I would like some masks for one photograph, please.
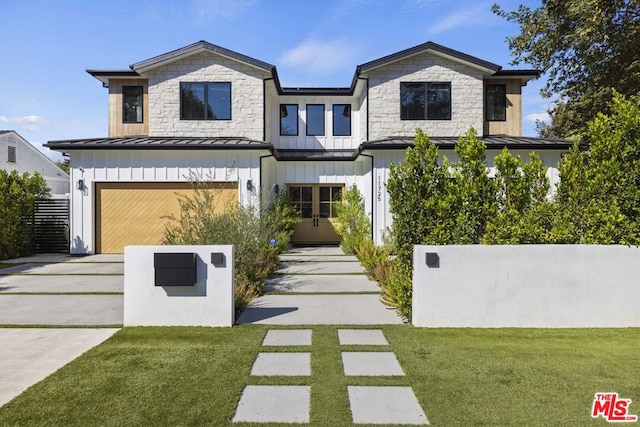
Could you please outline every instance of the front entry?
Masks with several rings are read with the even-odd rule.
[[[301,214],[303,220],[296,227],[292,243],[297,244],[336,244],[340,242],[340,237],[334,228],[337,221],[336,205],[341,202],[344,184],[287,184],[288,193],[292,202]]]

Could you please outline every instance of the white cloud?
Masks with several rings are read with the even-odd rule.
[[[40,116],[36,115],[27,115],[19,117],[14,117],[0,116],[0,123],[5,123],[14,124],[18,126],[22,129],[30,131],[36,131],[40,130],[41,125],[47,123],[47,120]]]
[[[257,0],[235,0],[231,1],[227,0],[192,0],[192,8],[200,24],[203,24],[215,21],[219,18],[222,19],[231,19],[242,14],[247,10],[256,5]]]
[[[472,7],[470,6],[465,7],[439,20],[435,25],[431,26],[427,33],[430,37],[436,35],[465,26],[471,26],[486,25],[489,20],[485,15],[490,16],[491,14],[489,5],[481,3]]]
[[[16,121],[24,128],[30,131],[39,131],[40,125],[46,123],[45,119],[40,116],[34,115],[26,115],[28,116],[23,116]]]
[[[547,123],[550,122],[550,118],[547,112],[539,112],[535,113],[529,114],[525,116],[525,120],[532,123],[535,123],[539,121]]]
[[[280,61],[283,65],[295,68],[304,68],[320,74],[325,74],[333,72],[347,65],[352,65],[352,59],[355,55],[355,48],[352,43],[343,38],[330,41],[321,41],[311,38],[304,41],[297,46],[284,52],[280,57]]]

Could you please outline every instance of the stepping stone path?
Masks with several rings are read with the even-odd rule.
[[[310,423],[310,398],[312,391],[310,386],[266,385],[247,385],[243,391],[237,406],[232,422],[275,423]],[[391,386],[347,386],[353,424],[382,424],[427,425],[429,422],[411,387]],[[377,377],[405,375],[394,353],[389,351],[371,352],[350,351],[341,353],[345,376],[366,376]],[[283,353],[265,351],[258,354],[251,371],[251,376],[311,376],[311,352],[295,352]],[[312,346],[312,329],[296,329],[294,330],[268,330],[263,343],[263,347],[286,346]],[[388,346],[382,330],[338,329],[338,337],[340,345]]]

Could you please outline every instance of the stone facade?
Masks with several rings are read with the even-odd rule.
[[[430,53],[423,53],[370,71],[367,76],[369,80],[369,139],[374,140],[392,136],[411,136],[415,134],[415,129],[420,128],[431,136],[460,136],[472,126],[481,133],[483,128],[483,75],[480,70]],[[400,120],[400,82],[451,82],[451,120]]]
[[[195,137],[216,136],[240,136],[258,140],[263,140],[263,79],[271,76],[266,72],[245,64],[206,52],[204,52],[154,69],[149,72],[149,136],[191,136]],[[231,82],[232,92],[231,120],[180,120],[180,82]]]

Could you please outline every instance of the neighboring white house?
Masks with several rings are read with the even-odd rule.
[[[296,230],[294,242],[300,244],[336,243],[339,239],[332,226],[335,209],[345,187],[356,185],[365,198],[366,211],[372,220],[374,241],[379,242],[385,229],[391,225],[386,186],[391,162],[401,162],[418,128],[423,129],[449,158],[455,159],[454,146],[458,137],[474,126],[488,148],[488,165],[492,168],[494,157],[505,147],[526,158],[534,149],[545,163],[552,186],[557,180],[557,163],[570,142],[521,136],[521,87],[540,74],[534,70],[503,70],[500,66],[430,42],[357,66],[351,86],[342,88],[282,88],[275,66],[202,41],[134,64],[127,70],[86,70],[109,90],[109,137],[48,142],[48,148],[70,154],[72,173],[71,253],[121,252],[126,244],[159,244],[166,219],[161,218],[177,210],[176,193],[187,191],[189,175],[193,172],[216,184],[225,198],[247,204],[286,188],[304,218]]]
[[[36,172],[42,175],[51,191],[51,195],[63,195],[69,193],[70,181],[69,175],[44,154],[32,145],[25,139],[16,132],[12,130],[0,130],[0,169],[11,171],[15,170],[21,174],[27,172],[32,175]]]

